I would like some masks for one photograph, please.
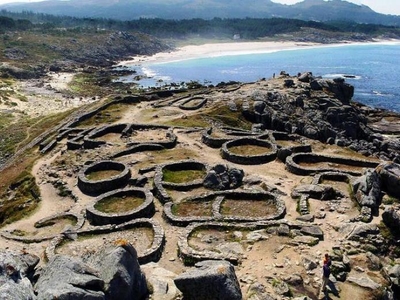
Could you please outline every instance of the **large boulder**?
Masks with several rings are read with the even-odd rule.
[[[382,189],[388,193],[390,195],[397,198],[398,199],[400,199],[400,165],[395,163],[389,162],[385,163],[383,163],[379,165],[376,169],[377,173],[380,175],[382,184]]]
[[[138,262],[137,253],[131,244],[127,243],[117,247],[113,246],[105,247],[88,259],[88,262],[97,269],[99,270],[98,275],[104,282],[104,288],[106,299],[132,300],[136,300],[144,299],[148,292],[145,276],[142,273]]]
[[[104,285],[104,281],[100,279],[96,270],[89,266],[79,259],[60,255],[56,255],[51,259],[47,265],[42,271],[38,280],[35,286],[38,300],[59,299],[86,299],[95,300],[106,299],[103,291]]]
[[[382,220],[387,227],[391,229],[394,233],[399,234],[400,232],[400,214],[399,207],[390,206],[392,207],[387,207],[383,213],[382,214]]]
[[[145,275],[148,282],[151,287],[152,291],[152,298],[162,300],[172,300],[177,299],[180,294],[179,290],[175,286],[174,280],[178,275],[158,265],[157,263],[152,262],[141,266],[141,268]]]
[[[400,292],[400,265],[398,264],[396,264],[388,270],[388,275],[392,284],[392,287],[395,292],[398,293]]]
[[[54,256],[40,273],[39,278],[35,286],[38,300],[57,299],[84,299],[95,300],[100,299],[137,300],[144,299],[147,295],[147,286],[145,278],[140,270],[135,249],[129,244],[125,244],[118,246],[106,246],[83,260],[82,259],[59,255]]]
[[[217,190],[222,190],[233,189],[238,187],[242,185],[244,174],[244,170],[235,168],[230,168],[226,165],[218,164],[211,169],[206,176],[203,182],[204,186],[210,189]]]
[[[357,201],[360,206],[367,206],[373,208],[375,208],[379,206],[381,199],[381,182],[380,177],[375,170],[367,170],[364,175],[355,180],[352,185],[353,192]]]
[[[0,299],[8,299],[12,300],[27,299],[27,300],[36,299],[30,279],[35,267],[39,263],[39,258],[34,255],[5,250],[0,250]]]
[[[242,296],[239,284],[234,269],[233,265],[226,261],[204,261],[196,264],[194,268],[180,275],[174,280],[177,287],[182,292],[185,299],[192,300],[212,300],[216,299],[223,300],[241,300]]]
[[[345,80],[341,78],[336,78],[332,80],[327,79],[323,79],[319,80],[316,82],[318,83],[312,82],[311,88],[315,90],[322,89],[327,92],[333,93],[335,97],[339,100],[344,104],[349,104],[354,94],[354,86],[353,86],[349,84],[345,83]]]

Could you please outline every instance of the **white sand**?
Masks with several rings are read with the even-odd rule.
[[[294,42],[277,42],[244,42],[214,43],[199,45],[189,45],[178,48],[174,51],[158,53],[152,56],[139,56],[135,57],[131,60],[120,62],[119,65],[140,65],[144,63],[160,63],[185,60],[198,58],[217,57],[222,56],[267,53],[285,50],[294,50],[309,47],[334,47],[343,46],[351,44],[370,44],[371,42],[358,43],[345,41],[341,43],[333,44],[306,43]],[[373,43],[380,43],[384,44],[391,43],[399,43],[399,40],[377,40]]]
[[[280,42],[233,42],[231,43],[214,43],[199,45],[189,45],[178,48],[174,51],[158,53],[152,56],[140,56],[136,57],[131,60],[122,62],[119,64],[124,65],[140,64],[148,62],[157,63],[177,61],[199,58],[206,57],[213,57],[233,55],[264,53],[274,52],[284,50],[296,49],[302,47],[313,46],[320,45],[315,43]]]

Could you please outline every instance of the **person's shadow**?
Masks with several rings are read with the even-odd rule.
[[[333,282],[329,280],[327,284],[327,285],[329,288],[330,292],[332,292],[336,297],[340,298],[339,292],[336,288],[336,287]],[[329,293],[328,289],[325,289],[324,294],[324,300],[332,300],[332,299],[329,295]]]

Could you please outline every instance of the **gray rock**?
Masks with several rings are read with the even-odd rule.
[[[358,203],[362,206],[367,206],[373,208],[375,208],[379,206],[381,199],[381,183],[380,178],[377,172],[373,170],[367,170],[364,175],[355,180],[352,186],[353,192]]]
[[[307,215],[304,215],[296,217],[297,222],[298,221],[305,222],[313,222],[314,220],[314,215],[310,214],[305,214]]]
[[[287,284],[283,281],[281,281],[277,280],[273,282],[273,288],[276,294],[277,293],[279,295],[286,296],[290,296],[291,294],[290,288],[289,288],[288,284]]]
[[[314,245],[318,244],[319,240],[318,238],[310,236],[295,236],[295,238],[293,240],[295,243],[306,244],[310,246],[314,246]]]
[[[206,176],[202,184],[207,188],[215,190],[222,190],[233,189],[238,187],[242,184],[244,175],[244,171],[240,169],[234,168],[230,168],[226,165],[218,164],[211,169]]]
[[[382,183],[382,189],[384,190],[390,195],[399,199],[400,199],[400,165],[396,163],[388,162],[389,163],[384,163],[379,165],[376,169],[376,170],[380,176]]]
[[[217,250],[224,254],[228,256],[235,255],[242,255],[244,251],[242,245],[238,242],[229,242],[227,243],[222,243],[217,246]]]
[[[398,209],[392,206],[391,207],[387,207],[383,213],[382,214],[382,220],[385,224],[387,227],[396,232],[399,232],[400,228],[400,213]]]
[[[251,300],[275,300],[275,298],[271,296],[271,295],[267,293],[265,286],[258,282],[251,284],[247,292],[247,296],[246,299]]]
[[[319,226],[311,225],[309,226],[303,226],[300,230],[300,231],[302,234],[311,236],[319,238],[321,240],[323,240],[324,236],[324,234],[320,227]]]
[[[395,265],[389,269],[388,274],[391,281],[395,288],[398,289],[400,288],[400,265],[397,264]]]
[[[263,101],[255,101],[254,104],[254,111],[261,114],[264,110],[266,106],[266,103]]]
[[[180,293],[178,289],[177,289],[175,285],[174,280],[177,276],[176,274],[168,270],[161,267],[156,263],[152,262],[141,266],[141,269],[145,275],[148,281],[152,288],[152,298],[159,300],[172,300],[177,299]]]
[[[306,185],[302,185],[298,186],[293,190],[292,195],[293,198],[299,197],[303,194],[305,194],[309,195],[312,199],[327,200],[336,199],[336,197],[341,196],[343,196],[335,190],[332,186],[320,184],[308,184]]]
[[[195,267],[180,275],[174,280],[175,284],[182,293],[185,299],[198,300],[213,300],[217,299],[222,300],[241,300],[242,296],[239,283],[236,276],[233,265],[226,261],[203,261],[196,264]]]
[[[277,234],[281,236],[288,236],[290,233],[290,229],[288,225],[286,224],[280,224],[278,228],[277,229]]]
[[[60,255],[56,255],[51,259],[42,272],[35,286],[38,300],[59,299],[89,299],[94,300],[106,299],[103,291],[104,285],[104,281],[100,279],[96,271],[78,259]]]
[[[315,260],[309,257],[308,257],[302,256],[304,257],[301,257],[303,265],[306,271],[310,271],[315,269],[319,266],[318,265],[315,261]]]
[[[312,72],[305,72],[303,73],[298,76],[298,80],[302,82],[307,82],[307,83],[311,81],[313,78]]]
[[[370,252],[367,252],[366,254],[368,261],[368,268],[372,271],[379,271],[382,267],[382,265],[380,261],[379,257],[374,254]]]
[[[355,224],[353,231],[347,236],[347,239],[350,240],[354,240],[358,241],[361,238],[367,237],[369,235],[375,235],[379,233],[379,229],[377,225],[375,224],[368,224],[358,223],[360,224]]]
[[[131,300],[136,299],[143,299],[147,293],[147,287],[146,280],[140,269],[140,266],[137,259],[137,253],[133,246],[128,244],[116,247],[112,246],[103,248],[93,256],[88,259],[88,262],[99,270],[99,277],[105,282],[105,294],[107,299]]]
[[[33,272],[34,268],[39,262],[39,258],[34,255],[5,250],[0,250],[0,299],[8,299],[12,300],[27,299],[27,300],[36,299],[30,279]]]
[[[357,285],[361,287],[366,288],[373,290],[379,289],[382,286],[371,279],[372,278],[366,277],[348,277],[347,280],[348,281]]]

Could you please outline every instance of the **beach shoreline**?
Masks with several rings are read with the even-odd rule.
[[[343,42],[331,44],[326,44],[307,42],[271,41],[235,42],[212,43],[208,43],[200,45],[187,45],[168,52],[162,52],[149,56],[146,55],[133,57],[132,59],[119,62],[118,66],[127,66],[149,64],[157,64],[181,61],[193,59],[219,57],[226,56],[271,53],[281,51],[295,50],[309,48],[334,47],[353,45],[387,44],[395,44],[400,43],[400,40],[373,40],[375,41],[363,42],[343,41]]]

